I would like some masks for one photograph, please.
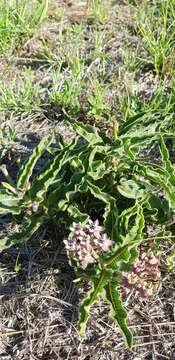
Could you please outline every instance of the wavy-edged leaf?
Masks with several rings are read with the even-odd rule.
[[[171,183],[171,184],[175,186],[175,169],[171,162],[169,157],[169,153],[165,143],[162,135],[160,135],[160,151],[162,159],[163,165],[166,171],[169,175],[169,179]]]
[[[125,134],[129,132],[133,127],[139,123],[143,123],[143,118],[146,112],[141,112],[133,116],[128,118],[119,128],[119,136],[122,136],[120,135]]]
[[[88,175],[94,180],[97,180],[103,178],[105,174],[108,174],[110,170],[108,165],[107,167],[106,163],[107,153],[109,149],[109,146],[100,146],[96,145],[92,150],[90,153],[89,158],[89,165],[87,171]]]
[[[73,127],[79,135],[83,137],[91,146],[94,145],[98,144],[103,143],[103,140],[99,134],[99,133],[96,128],[90,125],[86,125],[78,123],[79,122],[75,122],[71,125],[73,125]]]
[[[98,160],[94,161],[93,165],[90,172],[88,169],[88,174],[92,179],[96,181],[97,180],[101,179],[105,176],[103,175],[109,174],[109,170],[106,166],[105,162],[101,160]]]
[[[21,168],[18,175],[17,186],[19,188],[23,189],[28,189],[29,185],[29,180],[32,174],[34,168],[38,160],[42,155],[46,149],[47,149],[50,144],[52,140],[52,136],[51,135],[46,138],[43,138],[38,145],[34,149],[32,154],[27,161]]]
[[[35,232],[41,225],[43,222],[43,216],[40,216],[40,217],[36,215],[37,216],[32,216],[28,217],[28,219],[24,221],[20,228],[18,232],[13,233],[1,240],[0,241],[0,249],[2,250],[8,248],[12,246],[18,245],[24,241],[26,241],[30,239],[31,237]]]
[[[84,175],[81,173],[74,173],[71,178],[69,183],[63,184],[63,186],[60,193],[61,197],[58,203],[58,206],[59,210],[64,211],[70,205],[73,200],[74,197],[80,192],[82,192],[81,188],[84,182]]]
[[[105,272],[101,274],[100,278],[93,281],[93,287],[89,292],[84,300],[80,306],[80,310],[79,308],[80,313],[80,317],[78,326],[80,334],[81,335],[83,336],[85,334],[86,328],[87,323],[90,317],[90,308],[94,303],[98,301],[99,298],[103,291],[104,287],[108,281],[109,279],[109,273],[107,272]]]
[[[135,221],[133,226],[129,228],[129,219],[125,220],[125,225],[127,221],[127,224],[126,235],[124,236],[121,235],[123,245],[124,244],[128,244],[128,248],[127,248],[125,253],[123,253],[123,260],[126,265],[126,263],[131,264],[134,260],[136,260],[139,254],[137,249],[140,244],[142,240],[142,236],[143,230],[145,226],[145,222],[142,205],[136,203],[135,207],[137,208],[136,212]],[[122,255],[121,257],[120,261],[121,259],[122,261]]]
[[[132,142],[133,142],[138,139],[142,139],[146,137],[148,138],[153,136],[157,134],[158,136],[158,129],[163,126],[163,121],[166,125],[167,124],[167,120],[162,121],[162,117],[161,119],[160,117],[155,119],[155,118],[154,114],[148,117],[146,113],[141,113],[139,114],[134,116],[124,123],[119,129],[119,134],[120,138],[130,138]],[[142,117],[141,121],[140,121],[139,117]],[[143,118],[144,116],[144,120],[143,122]]]
[[[126,222],[125,223],[125,228],[126,234],[124,235],[121,234],[121,236],[123,240],[123,244],[127,243],[131,243],[140,242],[140,241],[142,238],[142,233],[145,225],[145,221],[143,211],[143,206],[138,203],[136,203],[131,209],[130,207],[130,212],[121,214],[122,221]],[[129,225],[129,221],[133,215],[134,217],[135,215],[134,225],[130,226]],[[124,219],[125,217],[125,221]]]
[[[142,234],[145,224],[144,216],[143,211],[142,205],[136,203],[132,208],[128,209],[123,212],[124,214],[122,218],[123,223],[119,231],[122,244],[120,242],[112,256],[108,259],[104,261],[107,266],[113,267],[113,263],[114,264],[122,266],[125,265],[134,259],[136,259],[138,255],[137,249],[140,244],[142,240]],[[129,221],[133,215],[135,216],[134,225],[129,226]],[[132,224],[132,220],[131,223]]]
[[[119,241],[118,222],[118,211],[115,199],[111,199],[111,201],[106,205],[104,215],[103,214],[105,230],[108,235],[112,240]]]
[[[153,166],[148,166],[140,165],[141,172],[145,177],[148,180],[154,184],[156,184],[160,186],[160,190],[161,188],[164,192],[166,199],[170,202],[170,206],[173,208],[175,208],[175,191],[174,187],[170,181],[170,175],[167,171],[162,168],[163,169],[160,169],[157,167],[154,168]]]
[[[82,224],[88,222],[89,218],[90,219],[89,215],[81,212],[77,204],[72,204],[67,207],[67,210],[70,215],[74,220],[75,222],[75,220],[82,223]]]
[[[19,195],[19,193],[17,189],[10,184],[6,182],[2,182],[2,184],[3,188],[8,190],[12,193],[16,195]]]
[[[111,150],[111,146],[105,145],[95,145],[90,153],[89,158],[89,170],[92,171],[94,171],[91,168],[93,165],[95,159],[96,153],[99,157],[100,154],[100,158],[103,159],[107,155],[109,150]]]
[[[0,190],[0,214],[18,214],[21,212],[21,208],[22,200],[21,198],[11,194],[6,190],[4,189],[5,190]]]
[[[113,240],[117,240],[119,239],[118,232],[118,210],[116,205],[116,201],[112,196],[107,193],[102,191],[99,187],[92,183],[88,177],[86,177],[85,183],[87,184],[89,189],[93,196],[97,198],[106,204],[103,218],[104,216],[104,222],[105,230],[110,238]]]
[[[38,176],[36,178],[33,182],[30,189],[29,194],[29,198],[33,200],[36,200],[40,202],[44,200],[44,195],[47,191],[49,187],[54,181],[64,165],[75,157],[77,153],[77,150],[73,151],[73,147],[74,149],[76,142],[76,138],[72,143],[66,147],[57,155],[49,163],[42,173]]]
[[[133,180],[123,180],[120,185],[117,186],[117,188],[120,194],[125,197],[133,199],[143,198],[143,197],[145,194],[145,190],[140,188],[140,186]]]
[[[116,320],[116,321],[121,332],[124,337],[126,343],[129,348],[131,348],[133,343],[133,337],[131,332],[128,326],[127,325],[127,316],[128,318],[127,312],[124,307],[122,301],[120,293],[118,288],[118,284],[115,282],[110,281],[105,287],[105,300],[110,304],[111,308],[110,315],[112,319]]]

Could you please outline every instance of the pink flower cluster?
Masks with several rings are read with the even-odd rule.
[[[108,236],[103,232],[103,228],[99,224],[98,220],[94,221],[94,222],[90,220],[89,223],[83,226],[82,224],[78,223],[73,223],[68,239],[63,241],[64,242],[68,255],[74,258],[84,270],[88,265],[97,261],[100,254],[109,251],[109,249],[112,244],[112,240],[108,238]]]
[[[130,272],[124,274],[122,282],[124,289],[126,295],[127,290],[129,290],[134,289],[137,296],[138,296],[142,298],[152,298],[156,286],[156,282],[161,279],[160,278],[161,274],[158,268],[160,262],[158,257],[156,257],[152,252],[148,254],[144,253],[136,262],[133,266]]]

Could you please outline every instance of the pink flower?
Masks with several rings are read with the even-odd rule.
[[[161,275],[161,274],[158,268],[159,262],[159,258],[157,257],[152,253],[145,254],[145,252],[136,262],[133,266],[130,272],[126,273],[124,273],[123,277],[122,282],[124,289],[135,289],[136,295],[141,297],[142,298],[151,298],[154,294],[154,290],[156,286],[155,282],[159,280]]]
[[[67,240],[64,240],[64,242],[68,255],[73,257],[79,264],[85,270],[88,265],[97,261],[100,254],[104,252],[107,252],[112,244],[112,240],[108,238],[107,234],[103,233],[103,228],[99,224],[98,220],[94,221],[94,222],[90,220],[89,223],[84,226],[79,223],[78,224],[74,223],[71,227],[71,231],[69,235]]]

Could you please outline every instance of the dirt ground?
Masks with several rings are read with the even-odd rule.
[[[108,319],[108,306],[102,301],[93,306],[91,319],[89,323],[86,338],[81,340],[76,329],[78,314],[78,306],[88,288],[88,284],[81,284],[73,282],[75,276],[69,265],[62,243],[63,235],[58,232],[57,224],[49,224],[39,230],[35,236],[27,243],[18,248],[12,248],[0,253],[0,359],[5,360],[112,360],[154,360],[175,359],[175,272],[166,273],[162,265],[161,278],[154,299],[150,301],[140,301],[131,292],[125,302],[129,315],[128,321],[134,334],[134,345],[132,350],[127,350],[123,344],[123,340],[117,328],[112,321]],[[84,21],[87,27],[86,32],[86,40],[81,49],[88,58],[85,67],[90,77],[92,68],[100,71],[99,60],[90,59],[89,50],[92,46],[91,29],[93,25],[92,13],[85,13],[81,6],[72,5],[69,1],[55,1],[49,6],[50,17],[34,35],[31,39],[24,42],[18,54],[11,57],[8,66],[2,58],[1,65],[4,81],[9,81],[16,74],[21,77],[27,67],[32,67],[35,74],[35,81],[43,87],[44,103],[36,109],[29,112],[1,111],[1,123],[5,122],[15,126],[17,135],[11,157],[13,161],[19,154],[23,162],[41,138],[52,130],[56,134],[62,134],[68,139],[74,136],[74,132],[66,122],[66,118],[61,109],[50,102],[47,93],[51,80],[50,73],[51,63],[46,60],[37,61],[37,55],[40,51],[40,39],[44,37],[55,57],[59,57],[56,38],[59,31],[60,21],[52,16],[54,9],[59,5],[65,6],[65,21],[72,24]],[[113,2],[111,16],[107,23],[108,35],[103,50],[111,59],[105,66],[105,71],[107,90],[105,94],[119,120],[121,116],[118,103],[118,94],[125,90],[130,91],[130,83],[126,77],[123,56],[123,48],[131,50],[138,47],[142,53],[146,51],[141,40],[134,31],[132,19],[132,12],[134,8],[134,2],[118,0]],[[135,77],[135,84],[137,92],[141,98],[149,98],[156,90],[158,82],[157,76],[149,66],[142,65],[138,70]],[[0,217],[0,231],[1,237],[14,230],[15,224],[13,219],[9,217]],[[11,165],[7,158],[11,176],[15,177],[15,164]],[[19,271],[14,271],[17,258],[20,265]],[[118,83],[111,83],[111,77],[115,75]],[[164,257],[169,250],[169,245],[165,244]],[[86,121],[93,122],[93,118],[85,116]],[[106,128],[105,119],[99,126]],[[83,115],[78,114],[80,121]],[[169,82],[167,77],[164,81]]]

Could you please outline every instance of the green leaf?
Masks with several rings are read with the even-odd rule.
[[[107,155],[109,148],[108,146],[98,146],[96,145],[92,150],[90,153],[89,158],[89,165],[87,170],[87,174],[94,180],[96,180],[100,179],[104,177],[104,175],[108,174],[110,170],[106,163]]]
[[[144,216],[143,211],[142,205],[136,203],[133,207],[128,209],[123,212],[123,215],[120,215],[122,224],[119,229],[120,236],[121,240],[118,245],[118,247],[116,243],[116,249],[111,257],[106,260],[104,260],[104,264],[110,268],[112,268],[115,263],[117,267],[118,265],[123,266],[123,262],[126,263],[132,262],[133,256],[134,256],[135,260],[138,255],[137,249],[140,244],[142,240],[142,234],[145,224]],[[132,217],[135,216],[135,220],[134,225],[133,224]],[[131,226],[129,222],[131,218]]]
[[[118,210],[117,208],[115,199],[111,199],[109,203],[106,205],[104,215],[103,214],[104,220],[104,224],[105,230],[107,234],[112,240],[119,241],[118,222]]]
[[[26,219],[21,226],[18,232],[13,233],[1,240],[0,241],[0,249],[2,250],[8,248],[12,246],[18,245],[23,242],[29,240],[36,230],[40,227],[43,222],[43,216],[40,216],[40,217],[36,215],[37,216],[31,216]]]
[[[92,179],[96,181],[97,180],[101,179],[105,176],[103,175],[109,174],[109,169],[107,169],[106,164],[105,165],[104,161],[100,160],[95,160],[97,161],[94,161],[91,171],[88,170],[88,174]]]
[[[116,321],[122,334],[123,334],[125,340],[128,347],[131,348],[133,343],[133,338],[132,334],[127,325],[127,312],[123,306],[120,294],[118,287],[118,283],[110,281],[105,287],[105,299],[111,306],[110,316]]]
[[[90,191],[95,198],[97,198],[106,204],[103,218],[104,216],[104,223],[105,229],[109,237],[113,240],[117,240],[119,239],[118,232],[118,212],[116,204],[116,200],[109,194],[105,192],[101,191],[99,187],[92,183],[88,177],[85,178],[85,183],[87,184]]]
[[[152,166],[148,166],[140,165],[141,172],[145,177],[148,180],[154,184],[156,184],[160,186],[160,190],[163,190],[165,195],[165,198],[169,201],[170,205],[174,210],[175,207],[175,189],[171,182],[170,181],[170,175],[166,170],[162,168],[162,169],[156,166],[155,168]]]
[[[21,269],[21,262],[20,264],[19,259],[20,253],[18,253],[15,263],[14,271],[17,273],[19,273]]]
[[[80,311],[79,328],[80,335],[84,335],[86,330],[86,326],[88,321],[90,317],[90,307],[96,302],[97,302],[100,296],[103,291],[104,287],[108,281],[109,279],[109,273],[107,272],[105,272],[101,274],[100,278],[93,281],[93,287],[87,295],[87,296],[82,303],[80,307]]]
[[[74,173],[71,178],[69,183],[67,184],[63,184],[60,195],[62,195],[61,196],[58,203],[58,209],[64,211],[66,206],[66,210],[67,208],[72,202],[75,196],[76,195],[80,192],[82,192],[81,188],[84,182],[84,177],[82,173]]]
[[[168,174],[166,175],[168,176],[171,183],[171,184],[175,186],[175,169],[173,165],[170,160],[169,155],[169,154],[168,150],[166,146],[162,135],[160,135],[160,151],[164,168]]]
[[[18,175],[17,186],[19,188],[23,189],[28,189],[29,185],[29,180],[32,174],[34,167],[36,164],[38,160],[42,155],[45,150],[47,149],[50,144],[52,140],[52,136],[48,136],[47,138],[42,139],[40,143],[37,145],[33,151],[32,155],[30,156],[28,160],[21,168]]]
[[[144,216],[143,211],[143,206],[138,203],[137,203],[131,208],[129,213],[123,212],[121,215],[122,221],[125,221],[125,227],[126,235],[122,235],[121,233],[121,236],[123,240],[123,244],[127,243],[130,244],[140,243],[140,242],[142,238],[142,234],[145,224]],[[130,226],[129,225],[129,221],[131,218],[131,217],[135,215],[135,220],[134,225]],[[132,220],[131,223],[132,225]]]
[[[37,201],[41,202],[44,200],[44,196],[47,192],[50,185],[52,185],[56,178],[59,173],[64,165],[75,157],[77,153],[77,150],[73,151],[74,146],[75,148],[76,140],[71,143],[71,144],[67,146],[57,155],[49,163],[40,175],[38,175],[32,184],[28,195],[29,199],[33,200],[34,202],[37,198]]]
[[[98,144],[103,143],[103,139],[100,136],[96,128],[92,126],[88,125],[81,124],[77,122],[74,122],[72,125],[73,127],[80,136],[81,136],[87,141],[90,146]]]
[[[16,195],[18,195],[19,194],[17,189],[10,184],[5,182],[2,182],[3,189],[4,188],[8,190],[12,193]]]
[[[4,189],[5,190],[0,190],[0,214],[19,214],[21,211],[22,200],[21,198],[11,194],[6,190]]]
[[[82,224],[88,222],[89,218],[89,215],[81,212],[77,204],[72,204],[67,207],[67,210],[70,215],[74,220],[75,222],[75,220],[82,223]]]
[[[138,125],[138,123],[142,123],[143,122],[143,118],[145,114],[145,112],[141,112],[131,117],[129,117],[129,119],[124,122],[119,128],[119,136],[123,135],[121,134],[126,134],[136,125]]]
[[[134,199],[143,198],[143,197],[145,194],[145,190],[140,188],[140,186],[133,180],[125,180],[121,182],[121,185],[118,185],[117,188],[120,194],[125,197]]]

